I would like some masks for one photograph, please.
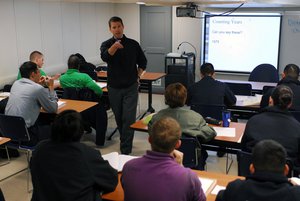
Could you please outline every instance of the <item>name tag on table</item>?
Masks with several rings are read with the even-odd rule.
[[[234,137],[236,136],[236,132],[235,128],[225,127],[213,127],[217,134],[217,136],[224,137]]]

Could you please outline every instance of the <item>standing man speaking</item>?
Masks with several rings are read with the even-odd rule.
[[[108,92],[110,104],[113,111],[120,135],[120,149],[122,154],[130,154],[132,150],[132,144],[134,135],[134,131],[130,129],[130,125],[135,122],[138,97],[138,86],[140,77],[145,69],[147,64],[147,60],[138,42],[132,39],[128,38],[123,34],[124,26],[121,18],[114,16],[108,22],[110,31],[113,35],[113,37],[102,43],[100,48],[102,60],[106,62],[108,66]]]

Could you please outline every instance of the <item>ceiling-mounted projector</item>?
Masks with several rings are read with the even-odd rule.
[[[190,5],[192,6],[182,7],[177,7],[176,10],[176,16],[179,17],[196,17],[197,11],[197,6],[195,5]]]

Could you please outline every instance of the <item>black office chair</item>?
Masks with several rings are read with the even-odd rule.
[[[210,117],[214,118],[218,120],[222,120],[222,111],[226,109],[227,108],[223,105],[218,105],[200,104],[192,104],[190,109],[200,114],[205,118],[206,117]]]
[[[5,145],[8,147],[14,149],[22,150],[26,152],[28,165],[27,168],[27,175],[28,173],[27,180],[27,189],[29,193],[29,183],[30,179],[29,174],[29,165],[31,153],[35,148],[34,146],[28,146],[23,144],[31,140],[27,129],[26,123],[22,117],[0,114],[0,131],[3,136],[11,139],[12,140]],[[8,156],[7,155],[9,161],[9,154]]]
[[[97,66],[95,70],[96,71],[107,71],[108,67],[106,66]]]
[[[7,105],[8,99],[9,98],[6,98],[0,101],[0,113],[3,114],[4,114],[6,105]],[[12,85],[10,84],[6,84],[5,86],[4,84],[3,92],[10,92]]]
[[[300,121],[300,111],[290,111],[290,112],[299,123]]]
[[[251,96],[252,94],[252,85],[248,83],[234,83],[226,82],[227,85],[235,95],[240,95]]]
[[[179,149],[178,150],[184,153],[183,161],[183,165],[186,167],[188,167],[194,169],[198,169],[197,167],[199,164],[198,158],[200,157],[201,151],[201,146],[196,137],[190,137],[183,134],[183,135],[181,138],[181,145]]]
[[[275,86],[263,86],[263,90],[262,93],[263,95],[270,92],[268,91],[271,90],[273,91],[274,88],[275,90]],[[270,94],[272,94],[271,92]]]
[[[6,84],[5,86],[4,84],[3,92],[10,92],[12,85],[13,84]]]
[[[246,176],[250,174],[249,167],[252,162],[252,153],[246,152],[239,150],[238,152],[237,150],[237,154],[238,170],[238,176]]]
[[[278,83],[279,79],[278,71],[277,70],[273,65],[269,64],[261,64],[259,65],[252,70],[254,71],[251,72],[248,80],[250,81],[263,82],[267,82]]]
[[[2,191],[0,187],[0,201],[5,201],[5,199]]]
[[[81,114],[84,120],[85,130],[89,132],[91,132],[90,127],[92,127],[97,130],[96,131],[96,143],[98,145],[104,145],[105,141],[105,135],[107,128],[107,115],[105,105],[99,102],[101,101],[100,97],[95,94],[94,91],[88,88],[78,88],[72,87],[68,88],[64,88],[62,96],[65,99],[80,100],[98,102],[100,103],[90,109],[81,112]]]
[[[246,176],[250,174],[250,172],[249,167],[252,162],[252,153],[246,152],[240,150],[238,151],[237,152],[238,171],[238,176]],[[287,176],[290,177],[294,175],[294,170],[293,163],[291,159],[287,158],[286,161],[286,163],[289,167],[289,172]]]

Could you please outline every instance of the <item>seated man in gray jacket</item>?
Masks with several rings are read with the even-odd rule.
[[[43,122],[38,119],[40,112],[42,107],[46,112],[51,113],[55,113],[58,107],[57,102],[58,99],[54,90],[54,81],[51,77],[47,82],[43,76],[42,78],[38,68],[37,64],[30,61],[23,63],[19,69],[22,78],[14,82],[11,89],[9,99],[5,109],[5,115],[19,116],[23,117],[26,123],[30,136],[30,140],[27,144],[31,146],[37,144],[38,141],[49,138],[50,136],[50,123],[43,121]],[[46,88],[43,86],[47,86]]]
[[[151,120],[148,125],[150,131],[152,124],[163,117],[171,117],[178,121],[181,127],[183,134],[195,137],[200,141],[198,142],[202,143],[207,142],[211,140],[216,136],[216,132],[212,127],[208,126],[206,122],[202,116],[198,113],[189,109],[184,108],[187,96],[187,91],[185,87],[180,83],[174,83],[167,86],[165,93],[165,102],[169,107],[160,111],[156,114],[154,114]],[[199,169],[204,169],[205,162],[208,155],[206,151],[202,147],[201,152],[200,166]]]

